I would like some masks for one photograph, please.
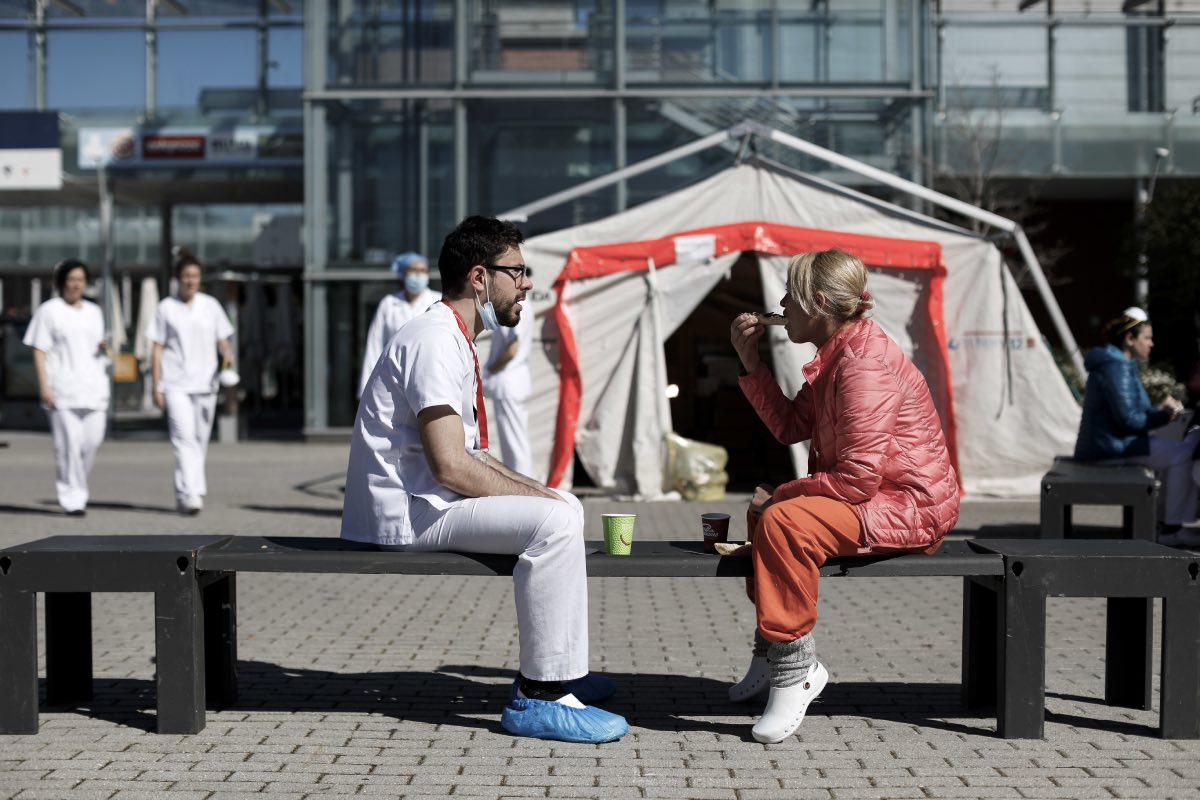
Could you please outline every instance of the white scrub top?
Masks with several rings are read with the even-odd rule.
[[[217,392],[217,341],[232,336],[234,330],[221,305],[209,295],[197,291],[190,303],[185,303],[175,296],[164,298],[157,307],[145,332],[146,338],[151,342],[163,345],[159,390],[203,394]]]
[[[492,332],[491,350],[483,374],[485,391],[489,397],[522,401],[528,398],[531,391],[531,383],[528,363],[535,326],[533,308],[523,307],[518,325],[511,328],[502,326]],[[518,351],[499,373],[491,373],[491,367],[516,338]]]
[[[392,545],[409,543],[415,538],[408,513],[412,496],[418,496],[442,510],[463,497],[438,483],[431,470],[421,440],[416,416],[424,409],[436,406],[449,406],[462,420],[466,452],[477,455],[479,447],[475,407],[477,394],[474,349],[459,327],[453,310],[445,303],[437,303],[427,312],[408,322],[388,344],[367,382],[354,424],[346,477],[341,537],[350,540]]]
[[[45,365],[46,377],[58,408],[67,408],[101,410],[107,408],[110,394],[110,385],[106,369],[109,363],[107,355],[99,349],[104,337],[103,315],[97,304],[84,300],[78,308],[69,304],[60,297],[55,297],[39,306],[28,327],[23,340],[24,345],[43,351],[46,355]]]
[[[424,312],[441,298],[441,293],[425,288],[410,304],[404,291],[391,294],[381,300],[367,334],[360,377],[359,398],[365,390],[365,387],[375,365],[387,344],[404,323]]]

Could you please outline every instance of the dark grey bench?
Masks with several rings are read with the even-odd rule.
[[[337,539],[290,537],[103,537],[63,536],[0,551],[0,639],[13,645],[0,650],[0,733],[35,733],[37,726],[35,593],[46,593],[47,703],[76,703],[91,696],[90,591],[154,591],[156,598],[156,650],[158,658],[158,731],[165,733],[196,733],[205,727],[205,706],[231,704],[237,697],[236,575],[240,572],[277,572],[433,575],[511,575],[515,556],[387,552]],[[972,708],[996,704],[1000,734],[1008,737],[1041,736],[1041,728],[1018,713],[1044,694],[1042,679],[1034,686],[1024,683],[1044,649],[1044,627],[1030,627],[1010,609],[1030,607],[1022,598],[1028,582],[1014,579],[1003,542],[975,543],[948,540],[935,555],[899,554],[832,559],[820,570],[823,577],[963,577],[963,698]],[[720,558],[703,552],[701,542],[638,541],[631,556],[605,556],[592,543],[587,565],[589,577],[743,577],[752,572],[749,558]],[[1172,591],[1171,615],[1188,602],[1192,618],[1200,618],[1200,603],[1194,593]],[[1196,738],[1194,712],[1191,726],[1164,722],[1163,732],[1179,738]],[[1149,544],[1167,559],[1188,559],[1188,555]],[[1187,682],[1187,676],[1172,663],[1171,680]],[[1076,557],[1069,567],[1075,571],[1086,565],[1086,558]],[[1171,699],[1187,695],[1172,684]],[[1186,707],[1170,719],[1189,718]],[[1109,655],[1119,656],[1122,647],[1114,646]],[[1091,590],[1108,597],[1097,584]]]
[[[1043,539],[1060,540],[1078,535],[1072,525],[1072,506],[1077,505],[1117,505],[1122,507],[1121,538],[1156,542],[1157,512],[1160,484],[1153,470],[1137,465],[1102,465],[1075,461],[1072,457],[1060,456],[1041,480],[1040,535]],[[1149,677],[1152,661],[1153,601],[1145,596],[1132,598],[1110,598],[1108,602],[1108,630],[1125,632],[1126,654],[1120,663],[1131,666],[1132,674],[1116,668],[1106,671],[1106,700],[1111,704],[1148,709],[1151,696]],[[1140,699],[1131,698],[1129,692],[1140,692]]]
[[[1136,465],[1102,465],[1079,462],[1069,457],[1056,457],[1052,467],[1041,479],[1040,522],[1040,536],[1047,539],[1069,538],[1073,532],[1072,505],[1120,505],[1123,510],[1122,537],[1155,541],[1159,484],[1152,469]]]
[[[1105,540],[1035,541],[1009,540],[975,540],[975,548],[1004,554],[1005,576],[967,579],[964,612],[976,618],[965,622],[968,631],[978,625],[988,630],[995,623],[997,636],[973,636],[963,647],[979,649],[963,658],[980,666],[963,677],[966,705],[996,705],[999,735],[1011,738],[1041,738],[1043,734],[1046,609],[1046,597],[1108,597],[1105,701],[1111,705],[1145,709],[1151,708],[1150,626],[1136,627],[1142,608],[1154,597],[1163,599],[1161,637],[1160,735],[1167,739],[1200,739],[1200,665],[1197,660],[1200,643],[1200,556],[1145,541]],[[1114,614],[1113,608],[1129,605],[1132,613]],[[994,678],[985,671],[992,664],[1000,671]]]
[[[219,605],[204,606],[204,598],[214,599],[219,591],[232,591],[231,579],[219,574],[199,574],[196,569],[196,557],[200,547],[224,541],[226,537],[177,535],[169,536],[58,536],[0,550],[0,733],[35,733],[37,729],[37,661],[36,594],[45,594],[46,698],[50,705],[79,703],[92,695],[91,596],[93,592],[153,592],[157,663],[158,731],[163,732],[196,732],[203,726],[205,665],[200,659],[205,655],[204,624],[218,625]]]

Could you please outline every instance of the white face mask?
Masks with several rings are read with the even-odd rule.
[[[408,292],[412,294],[418,294],[425,290],[429,282],[429,275],[424,273],[419,273],[409,272],[405,278],[405,287]]]
[[[494,306],[490,299],[490,289],[485,279],[485,290],[487,293],[487,302],[481,305],[476,297],[476,303],[477,309],[485,329],[489,331],[495,331],[500,327]]]

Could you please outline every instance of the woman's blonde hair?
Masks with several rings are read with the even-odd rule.
[[[875,307],[874,299],[866,289],[868,273],[863,262],[855,256],[837,249],[830,249],[796,255],[790,260],[787,277],[788,296],[809,316],[835,317],[844,320],[861,316]],[[828,305],[823,306],[818,303],[817,292],[825,296]]]

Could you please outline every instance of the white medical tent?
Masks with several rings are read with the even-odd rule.
[[[528,404],[536,477],[558,486],[570,486],[575,454],[596,484],[615,493],[654,497],[663,491],[664,435],[672,429],[662,345],[745,253],[756,259],[766,305],[777,310],[791,254],[836,246],[860,256],[870,268],[869,289],[878,301],[872,317],[902,346],[928,380],[965,492],[1006,496],[1033,494],[1055,455],[1072,452],[1080,411],[995,244],[950,224],[754,157],[700,182],[608,218],[528,239],[523,248],[538,291],[531,295],[543,345],[531,355],[533,392]],[[814,350],[788,342],[781,329],[771,328],[771,368],[789,395],[802,386],[801,368]],[[801,445],[792,449],[797,475],[806,472],[807,455]]]

